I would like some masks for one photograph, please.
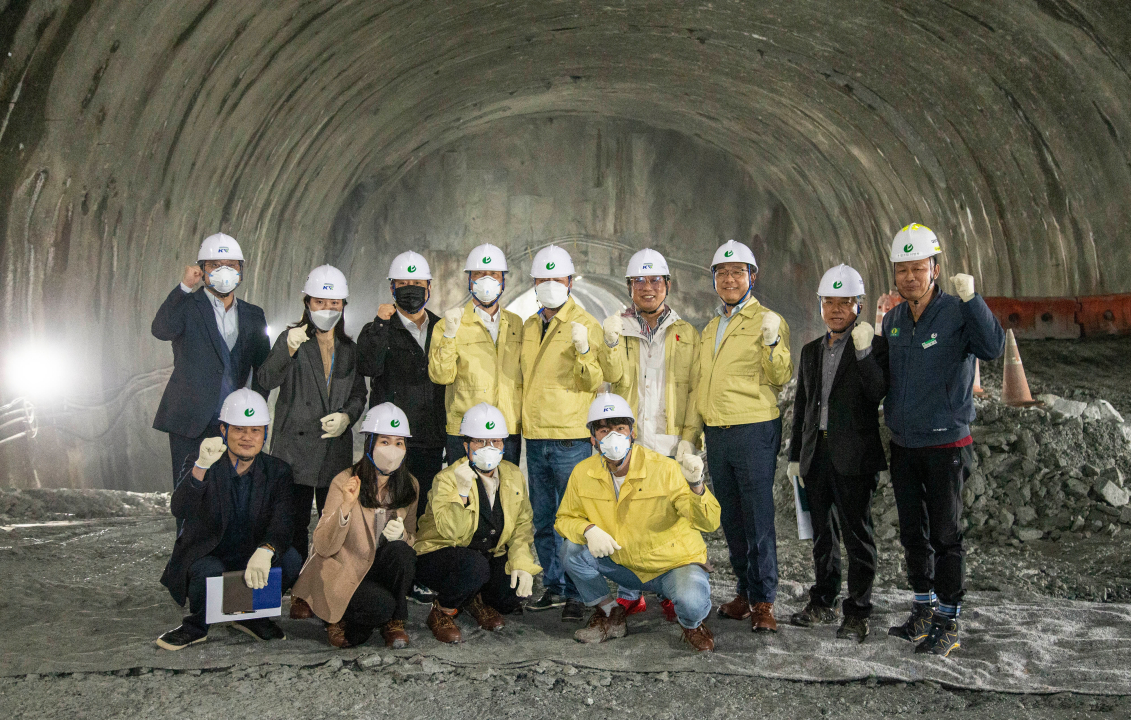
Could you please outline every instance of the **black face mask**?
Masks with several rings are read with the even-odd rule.
[[[394,290],[394,296],[396,304],[403,310],[410,315],[419,312],[424,306],[427,300],[427,288],[414,285],[405,285]]]

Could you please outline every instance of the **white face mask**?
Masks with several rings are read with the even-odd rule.
[[[388,476],[400,467],[405,454],[405,448],[392,445],[379,445],[374,447],[370,458],[380,474]]]
[[[491,445],[487,445],[472,452],[470,462],[475,469],[485,473],[490,473],[499,465],[502,460],[504,455],[503,451]]]
[[[474,297],[481,303],[485,305],[490,305],[494,303],[502,292],[502,283],[490,276],[485,276],[476,280],[472,283],[471,292]]]
[[[239,271],[228,266],[222,266],[212,271],[209,275],[209,284],[218,294],[225,295],[234,291],[241,281],[241,276]]]
[[[601,455],[609,460],[620,463],[628,455],[632,445],[631,438],[617,432],[611,432],[599,441],[599,448]]]
[[[311,320],[318,329],[324,332],[332,330],[342,316],[342,311],[328,310],[310,311]]]
[[[556,281],[547,281],[536,286],[535,291],[538,301],[545,307],[551,309],[556,309],[564,305],[568,298],[569,294],[569,288],[565,285]]]

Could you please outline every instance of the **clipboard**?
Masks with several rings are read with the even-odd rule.
[[[281,616],[281,567],[272,567],[269,573],[267,586],[256,590],[247,587],[243,579],[243,571],[227,572],[220,576],[206,578],[206,624],[212,624]]]
[[[813,530],[809,504],[805,488],[801,484],[799,476],[792,476],[792,482],[799,539],[806,540],[813,540]]]

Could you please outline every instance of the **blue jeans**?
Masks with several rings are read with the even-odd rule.
[[[737,591],[752,603],[775,602],[778,583],[778,574],[773,487],[777,456],[781,443],[781,422],[779,418],[769,421],[725,427],[705,427],[707,464],[714,493],[721,506],[721,523],[728,546],[730,560],[737,582]]]
[[[559,550],[562,540],[553,527],[559,505],[566,489],[569,477],[576,465],[592,455],[593,448],[588,438],[569,440],[527,439],[526,445],[528,480],[535,532],[534,539],[535,548],[543,571],[542,583],[544,588],[560,595],[576,598],[577,592],[568,576],[563,572],[559,557]]]
[[[521,456],[521,436],[517,434],[512,434],[504,439],[503,448],[504,454],[503,459],[517,466],[520,462]],[[453,435],[447,435],[446,448],[446,462],[450,466],[466,455],[461,437]]]
[[[647,582],[642,582],[634,572],[614,562],[609,557],[597,559],[591,554],[586,546],[563,540],[561,550],[561,561],[567,575],[572,579],[581,601],[592,608],[609,595],[606,577],[622,587],[640,591],[651,591],[672,601],[680,625],[689,629],[697,628],[709,614],[712,608],[708,574],[701,565],[691,564],[677,567]]]

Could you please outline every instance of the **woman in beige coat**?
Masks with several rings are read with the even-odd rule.
[[[335,476],[328,491],[325,509],[313,535],[313,551],[293,589],[291,617],[295,619],[317,616],[327,624],[329,644],[343,649],[364,643],[379,626],[387,647],[404,648],[410,640],[403,626],[407,616],[406,596],[413,586],[416,556],[414,550],[419,485],[404,466],[405,440],[410,434],[405,414],[390,402],[370,408],[363,421],[361,432],[367,434],[365,456],[353,467]]]

